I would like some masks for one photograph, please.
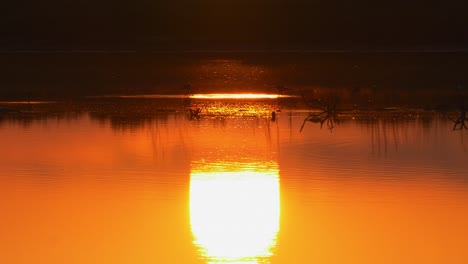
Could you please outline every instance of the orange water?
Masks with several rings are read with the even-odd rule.
[[[28,123],[13,120],[0,122],[0,263],[298,263],[425,263],[466,263],[468,239],[468,134],[464,131],[453,131],[449,120],[437,117],[428,125],[417,119],[400,122],[383,121],[363,122],[351,120],[329,130],[311,122],[299,133],[305,113],[283,111],[273,123],[268,116],[212,116],[190,121],[184,114],[176,113],[160,118],[129,124],[110,119],[98,120],[84,114],[72,119],[51,117]]]

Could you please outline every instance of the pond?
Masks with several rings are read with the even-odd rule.
[[[0,115],[0,255],[3,263],[292,263],[464,263],[468,257],[468,134],[466,129],[453,129],[455,114],[415,109],[345,110],[334,113],[335,122],[331,127],[314,109],[293,107],[278,108],[278,99],[190,99],[189,108],[201,110],[191,116],[184,98],[159,98],[153,97],[95,98],[80,102],[10,103],[21,109]]]

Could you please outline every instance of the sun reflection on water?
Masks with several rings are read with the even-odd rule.
[[[279,181],[279,173],[277,164],[272,162],[253,164],[226,163],[221,166],[214,164],[194,165],[191,172],[190,191],[190,218],[194,242],[199,248],[200,253],[210,263],[235,263],[239,264],[258,263],[270,257],[276,244],[276,239],[279,228],[280,206]]]
[[[212,94],[194,94],[190,96],[190,98],[195,99],[275,99],[285,97],[289,97],[291,96],[285,95],[273,94],[251,93],[224,93],[220,94],[218,93],[214,93]]]

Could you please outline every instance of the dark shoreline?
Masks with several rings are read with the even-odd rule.
[[[143,94],[186,94],[185,87],[190,86],[193,93],[227,93],[244,92],[277,93],[278,87],[284,87],[289,94],[302,95],[315,99],[326,98],[333,96],[338,97],[346,103],[365,105],[371,101],[377,105],[407,107],[412,104],[425,108],[443,108],[455,103],[468,94],[468,53],[464,52],[445,53],[433,52],[384,53],[380,52],[325,52],[321,53],[287,52],[234,52],[223,52],[125,53],[0,53],[0,70],[3,76],[0,80],[0,101],[31,100],[82,100],[89,96],[113,94],[138,95]]]

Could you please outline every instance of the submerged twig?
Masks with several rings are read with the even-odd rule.
[[[198,120],[200,119],[201,109],[199,108],[195,109],[194,111],[194,109],[190,109],[190,120],[196,119]]]
[[[454,123],[453,130],[460,130],[467,129],[468,131],[468,128],[465,123],[467,121],[468,121],[467,115],[467,111],[463,109],[460,113],[458,118],[455,120],[451,119]]]
[[[462,90],[461,92],[461,87],[458,87],[460,93],[457,99],[459,100],[459,107],[460,111],[457,119],[456,120],[450,119],[453,123],[454,122],[453,130],[460,130],[467,129],[468,131],[468,128],[465,122],[468,121],[467,113],[468,105],[468,97]]]
[[[313,108],[317,107],[322,111],[319,113],[311,113],[305,118],[301,127],[300,132],[302,131],[306,123],[307,122],[320,123],[320,128],[322,128],[324,123],[326,122],[328,128],[331,132],[335,126],[335,124],[339,124],[340,122],[338,118],[337,110],[335,102],[331,103],[325,103],[319,100],[309,101],[305,100],[304,95],[303,97],[305,101],[308,106]]]

